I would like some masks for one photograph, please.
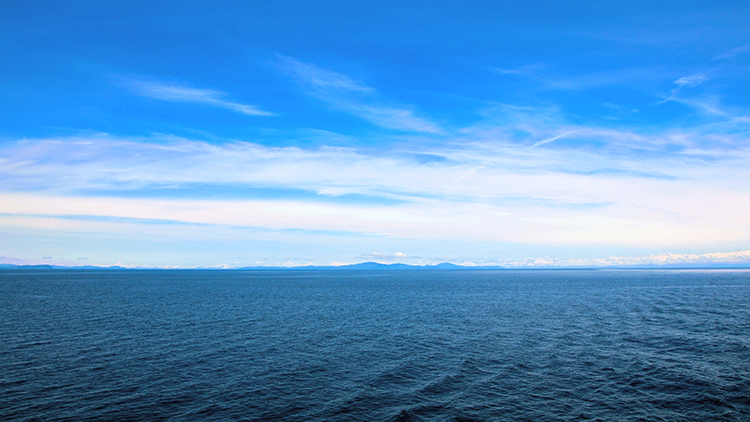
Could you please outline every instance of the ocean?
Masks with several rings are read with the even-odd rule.
[[[750,270],[550,270],[372,271],[0,270],[0,421],[561,421],[578,420],[655,421],[750,421]]]

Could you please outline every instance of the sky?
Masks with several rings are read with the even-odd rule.
[[[0,5],[0,236],[0,263],[185,267],[329,265],[363,262],[527,266],[715,262],[750,262],[750,4],[746,2],[638,1],[616,2],[571,1],[407,1],[145,2],[4,0]]]

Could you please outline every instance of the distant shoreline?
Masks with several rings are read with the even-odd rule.
[[[288,267],[271,266],[223,267],[199,267],[185,268],[98,266],[86,266],[32,265],[0,264],[0,271],[7,270],[90,270],[131,271],[145,270],[154,271],[473,271],[484,270],[531,271],[554,270],[558,271],[581,270],[745,270],[750,269],[750,263],[734,264],[718,264],[684,265],[669,264],[661,265],[605,266],[512,266],[465,266],[449,263],[444,263],[433,265],[386,264],[371,262],[336,266],[318,266],[312,265]]]

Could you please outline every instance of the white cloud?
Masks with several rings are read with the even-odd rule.
[[[7,165],[0,168],[0,178],[6,182],[0,196],[0,219],[5,226],[44,227],[53,230],[121,230],[111,223],[69,218],[73,216],[110,217],[235,227],[337,231],[398,238],[526,243],[535,244],[699,245],[750,241],[750,185],[750,151],[737,140],[727,149],[706,149],[689,134],[661,135],[657,137],[580,128],[580,132],[628,143],[683,145],[683,152],[669,154],[614,154],[576,149],[527,148],[513,143],[467,136],[455,144],[417,151],[446,158],[440,162],[421,162],[410,159],[411,150],[378,151],[375,155],[349,148],[324,148],[270,147],[240,142],[217,145],[182,139],[160,139],[156,142],[122,139],[25,140],[0,149]],[[162,186],[191,189],[196,184],[222,184],[240,192],[234,199],[209,199],[198,196],[175,199],[128,194]],[[276,200],[241,193],[247,188],[282,189]],[[307,190],[327,199],[285,197],[283,189]],[[349,193],[394,201],[340,201],[336,198]],[[145,233],[154,226],[141,225]]]
[[[661,102],[672,101],[683,104],[695,110],[704,115],[727,122],[727,129],[731,130],[740,131],[747,128],[747,123],[750,123],[750,116],[747,109],[741,109],[725,106],[720,100],[720,96],[687,97],[674,94]],[[718,129],[721,128],[714,126]]]
[[[437,125],[424,119],[416,117],[412,110],[401,108],[395,108],[379,105],[353,104],[345,104],[344,108],[364,119],[369,121],[374,124],[384,128],[392,129],[409,132],[434,133],[439,133],[440,131]]]
[[[709,79],[703,74],[698,73],[691,75],[682,77],[674,81],[675,84],[681,87],[694,87],[703,83]]]
[[[202,104],[210,106],[228,109],[243,114],[255,116],[269,116],[274,114],[263,110],[255,106],[225,100],[226,93],[217,90],[192,88],[182,85],[166,83],[150,79],[142,79],[126,77],[120,79],[121,83],[137,95],[172,102],[184,102]]]
[[[382,100],[375,89],[346,75],[328,70],[322,69],[308,63],[304,63],[292,58],[279,56],[279,62],[284,70],[292,75],[305,89],[308,94],[325,103],[330,107],[350,113],[380,127],[408,132],[433,133],[438,133],[442,130],[433,122],[415,115],[414,107],[394,106]]]
[[[300,81],[308,85],[315,90],[319,90],[321,94],[329,93],[333,91],[339,91],[345,93],[351,92],[364,93],[373,93],[374,89],[361,82],[357,81],[346,75],[339,73],[319,68],[311,64],[301,62],[291,57],[277,56],[285,69],[289,71]]]
[[[556,140],[563,138],[567,136],[575,133],[575,131],[568,131],[536,142],[531,146],[532,148],[541,146],[555,141]]]
[[[742,54],[750,50],[750,45],[746,45],[738,47],[729,50],[712,58],[711,61],[714,61],[730,59]]]

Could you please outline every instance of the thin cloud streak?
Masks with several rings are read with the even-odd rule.
[[[152,80],[125,77],[120,79],[125,86],[133,93],[140,96],[171,102],[180,102],[201,104],[231,110],[243,114],[253,116],[271,116],[275,114],[260,109],[256,106],[228,101],[223,98],[228,94],[217,90],[192,88],[184,85],[170,84]]]
[[[701,73],[691,75],[682,77],[674,81],[675,84],[681,87],[694,87],[703,83],[708,80],[708,77]]]
[[[671,73],[668,69],[643,67],[594,71],[586,73],[537,63],[509,69],[493,68],[489,70],[504,77],[523,78],[533,85],[535,89],[570,91],[586,90],[612,86],[624,86],[643,85],[648,86],[658,82]]]
[[[530,148],[534,148],[550,143],[567,136],[575,133],[575,131],[568,131],[546,139],[544,139],[533,144]]]
[[[744,46],[737,47],[729,50],[724,53],[718,55],[711,59],[711,61],[717,61],[731,59],[736,57],[750,50],[750,45],[742,45]]]
[[[426,119],[415,116],[414,107],[395,107],[385,103],[380,97],[375,89],[346,75],[328,70],[322,69],[308,63],[304,63],[290,57],[278,56],[278,62],[281,68],[303,86],[307,94],[327,104],[329,107],[347,112],[382,128],[408,132],[428,133],[433,134],[440,133],[441,129],[434,123]]]

